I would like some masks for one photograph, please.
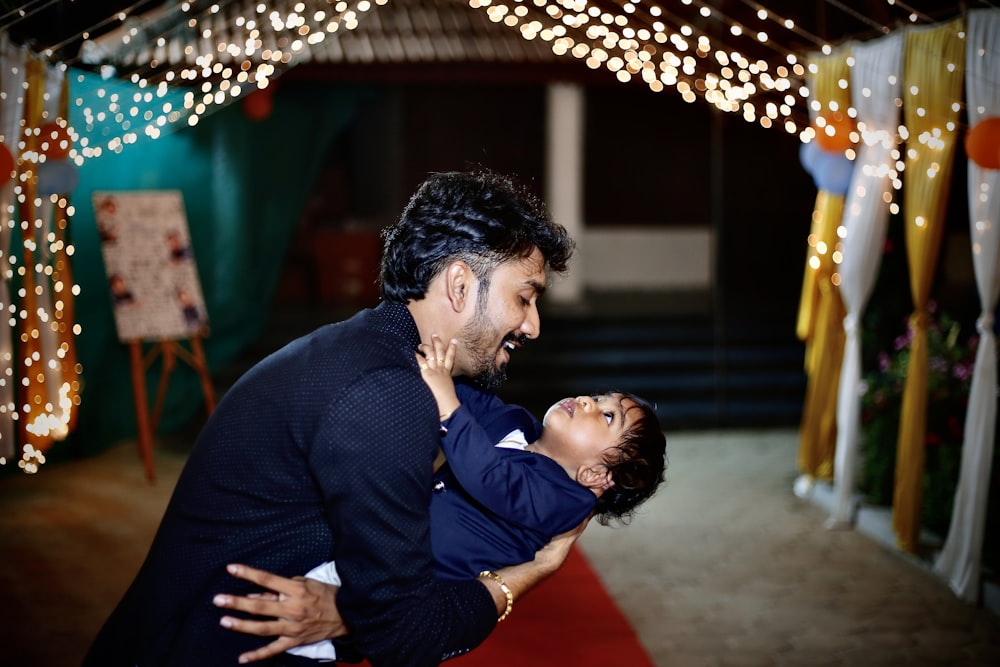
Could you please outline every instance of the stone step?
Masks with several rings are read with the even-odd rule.
[[[796,426],[800,419],[806,381],[802,368],[803,350],[788,322],[737,322],[722,328],[707,314],[669,315],[590,316],[576,317],[549,313],[544,322],[543,335],[516,353],[509,370],[510,378],[501,392],[505,399],[522,404],[538,414],[561,397],[616,389],[639,394],[654,404],[665,428],[755,426]]]
[[[798,426],[807,381],[802,370],[803,346],[795,337],[793,323],[775,317],[729,318],[723,323],[709,311],[671,312],[669,308],[642,312],[638,303],[616,303],[605,307],[571,310],[554,309],[543,314],[542,336],[514,354],[508,381],[500,393],[508,401],[521,403],[537,414],[562,397],[612,390],[628,391],[642,396],[654,404],[665,428],[712,428],[758,426]],[[276,308],[263,335],[234,362],[213,377],[220,394],[256,362],[289,341],[324,324],[349,317],[354,309],[302,308]]]

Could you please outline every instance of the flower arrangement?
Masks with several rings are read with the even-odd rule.
[[[922,527],[943,538],[948,530],[960,467],[965,417],[978,339],[978,334],[962,338],[960,323],[941,313],[928,329],[928,389],[924,485],[922,508]],[[897,443],[903,391],[909,363],[913,332],[907,327],[907,332],[893,340],[892,349],[878,353],[878,371],[865,376],[862,399],[862,437],[861,449],[862,469],[859,486],[870,502],[881,505],[892,505]]]

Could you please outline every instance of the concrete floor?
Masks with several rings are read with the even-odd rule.
[[[969,666],[1000,665],[1000,620],[991,612],[959,602],[943,583],[919,565],[892,552],[858,531],[826,531],[822,509],[791,494],[798,437],[793,430],[669,433],[668,483],[628,528],[591,526],[581,539],[581,546],[639,635],[657,665],[674,667]],[[7,667],[58,667],[75,665],[139,566],[187,453],[183,444],[159,442],[157,453],[158,482],[147,484],[134,443],[123,443],[92,459],[45,467],[35,476],[17,475],[0,478],[0,665]]]
[[[687,667],[893,667],[898,665],[983,667],[1000,665],[1000,619],[989,611],[963,604],[924,566],[887,549],[861,532],[825,530],[826,511],[792,493],[799,436],[790,430],[668,434],[668,482],[631,526],[619,530],[590,526],[581,539],[585,551],[608,588],[637,631],[657,665]]]

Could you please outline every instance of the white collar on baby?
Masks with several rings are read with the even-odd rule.
[[[526,437],[521,429],[515,429],[508,434],[498,442],[495,446],[499,447],[524,450],[529,444],[526,440]]]

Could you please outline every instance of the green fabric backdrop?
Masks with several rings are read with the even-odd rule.
[[[70,232],[77,251],[73,259],[74,277],[83,290],[75,304],[82,332],[78,338],[78,356],[83,368],[83,387],[79,426],[65,443],[58,443],[49,453],[49,459],[93,453],[121,439],[135,437],[136,423],[127,349],[117,338],[91,201],[94,190],[180,189],[183,193],[190,232],[212,330],[204,344],[211,371],[226,365],[262,332],[286,250],[331,145],[370,96],[368,88],[301,84],[276,89],[272,114],[263,121],[249,121],[238,102],[205,117],[194,128],[184,127],[154,141],[149,140],[86,161],[79,171],[79,183],[71,197],[76,209]],[[158,433],[182,428],[203,415],[204,403],[196,374],[181,362],[172,376]],[[105,84],[95,75],[72,76],[70,99],[88,99]],[[153,367],[147,377],[151,401],[155,395],[159,367]],[[85,127],[78,105],[71,104],[71,123],[76,127]],[[100,136],[100,127],[88,134]]]

